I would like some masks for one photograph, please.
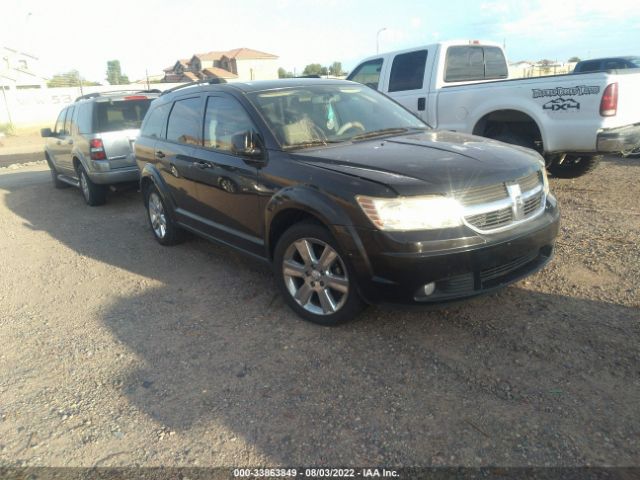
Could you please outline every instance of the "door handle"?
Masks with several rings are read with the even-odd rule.
[[[196,167],[202,169],[210,168],[211,166],[208,162],[202,161],[197,161],[192,164]]]
[[[426,101],[425,97],[419,97],[418,100],[417,109],[420,111],[425,111]]]
[[[156,151],[155,154],[156,157],[160,159],[164,158],[166,155],[161,151]]]

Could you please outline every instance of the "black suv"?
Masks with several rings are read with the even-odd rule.
[[[427,303],[473,296],[508,284],[542,268],[551,258],[560,218],[555,198],[549,192],[543,160],[535,151],[473,136],[434,130],[389,98],[363,85],[345,81],[292,79],[260,82],[186,86],[163,95],[152,102],[135,145],[136,160],[141,171],[141,187],[153,234],[163,246],[178,243],[184,229],[243,251],[271,263],[285,300],[301,317],[327,326],[353,318],[367,303]]]

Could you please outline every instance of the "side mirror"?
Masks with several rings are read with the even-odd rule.
[[[43,128],[40,130],[41,136],[41,137],[45,138],[54,136],[53,135],[53,133],[51,129],[49,128]]]
[[[257,159],[262,157],[263,152],[258,143],[256,135],[249,131],[231,136],[233,153],[253,159]]]

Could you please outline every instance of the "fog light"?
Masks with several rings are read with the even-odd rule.
[[[436,285],[434,281],[423,286],[423,292],[424,296],[429,296],[434,293]]]

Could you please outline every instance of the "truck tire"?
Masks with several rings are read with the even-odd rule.
[[[602,157],[601,155],[581,155],[566,155],[561,163],[559,163],[558,159],[554,159],[548,164],[547,169],[554,177],[561,178],[575,178],[587,174],[596,168]]]
[[[92,182],[82,164],[78,164],[77,169],[78,180],[83,197],[87,205],[92,206],[98,206],[102,205],[106,202],[107,188],[105,185],[100,185]]]

